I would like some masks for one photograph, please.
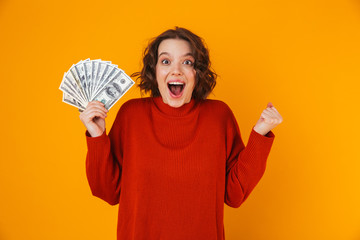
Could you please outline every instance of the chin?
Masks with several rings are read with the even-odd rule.
[[[180,99],[178,100],[169,99],[167,104],[172,107],[177,108],[182,106],[187,103],[185,101]]]
[[[164,98],[163,100],[165,103],[172,107],[177,108],[178,108],[190,102],[191,98],[189,99],[182,98],[176,99],[175,99],[170,96],[164,101]]]

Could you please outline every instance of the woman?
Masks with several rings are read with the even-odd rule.
[[[100,102],[91,102],[79,116],[87,129],[86,135],[88,148],[86,163],[88,181],[94,195],[113,205],[119,203],[117,237],[122,240],[139,239],[154,239],[175,240],[194,239],[198,240],[225,239],[223,220],[224,202],[231,207],[237,208],[249,195],[264,173],[267,158],[275,136],[271,130],[283,120],[270,102],[251,132],[247,146],[244,146],[235,117],[227,105],[221,101],[205,99],[215,86],[216,74],[211,71],[208,52],[200,38],[188,30],[176,27],[163,33],[153,40],[145,50],[142,71],[133,75],[140,78],[140,88],[145,92],[150,92],[151,97],[131,100],[123,104],[108,135],[105,130],[105,119],[108,112]]]

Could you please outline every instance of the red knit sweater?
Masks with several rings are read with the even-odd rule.
[[[275,136],[271,131],[265,137],[252,129],[246,148],[244,145],[233,113],[225,103],[215,100],[193,101],[178,108],[173,108],[163,103],[161,98],[144,98],[131,100],[123,104],[109,133],[93,138],[87,134],[88,151],[86,165],[88,181],[93,194],[112,205],[119,204],[117,236],[119,240],[225,240],[223,220],[224,203],[231,207],[237,208],[249,195],[264,173],[267,158]]]

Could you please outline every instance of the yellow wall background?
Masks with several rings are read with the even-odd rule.
[[[62,92],[58,90],[63,74],[74,63],[85,58],[110,60],[129,74],[139,70],[142,52],[149,39],[176,25],[188,28],[205,39],[209,48],[214,69],[220,76],[212,98],[221,99],[231,107],[238,121],[244,142],[247,142],[251,127],[255,124],[268,101],[272,102],[284,118],[284,122],[273,130],[276,136],[268,161],[266,173],[247,201],[238,210],[225,206],[225,227],[226,239],[271,240],[329,239],[360,240],[360,156],[359,150],[360,60],[360,2],[353,0],[306,0],[298,1],[276,0],[237,1],[233,0],[210,1],[144,1],[39,1],[0,0],[0,57],[1,99],[0,222],[0,240],[37,239],[115,239],[116,233],[117,209],[92,196],[86,180],[85,169],[86,144],[84,135],[85,129],[80,121],[77,109],[62,102]],[[111,127],[117,111],[125,100],[141,96],[138,88],[133,87],[112,109],[107,120],[107,129]]]

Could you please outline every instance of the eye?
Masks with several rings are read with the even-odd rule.
[[[193,62],[190,60],[186,60],[185,59],[184,64],[189,65],[193,65]]]
[[[171,62],[167,59],[163,59],[161,62],[164,64],[166,64],[166,65],[170,63]]]

